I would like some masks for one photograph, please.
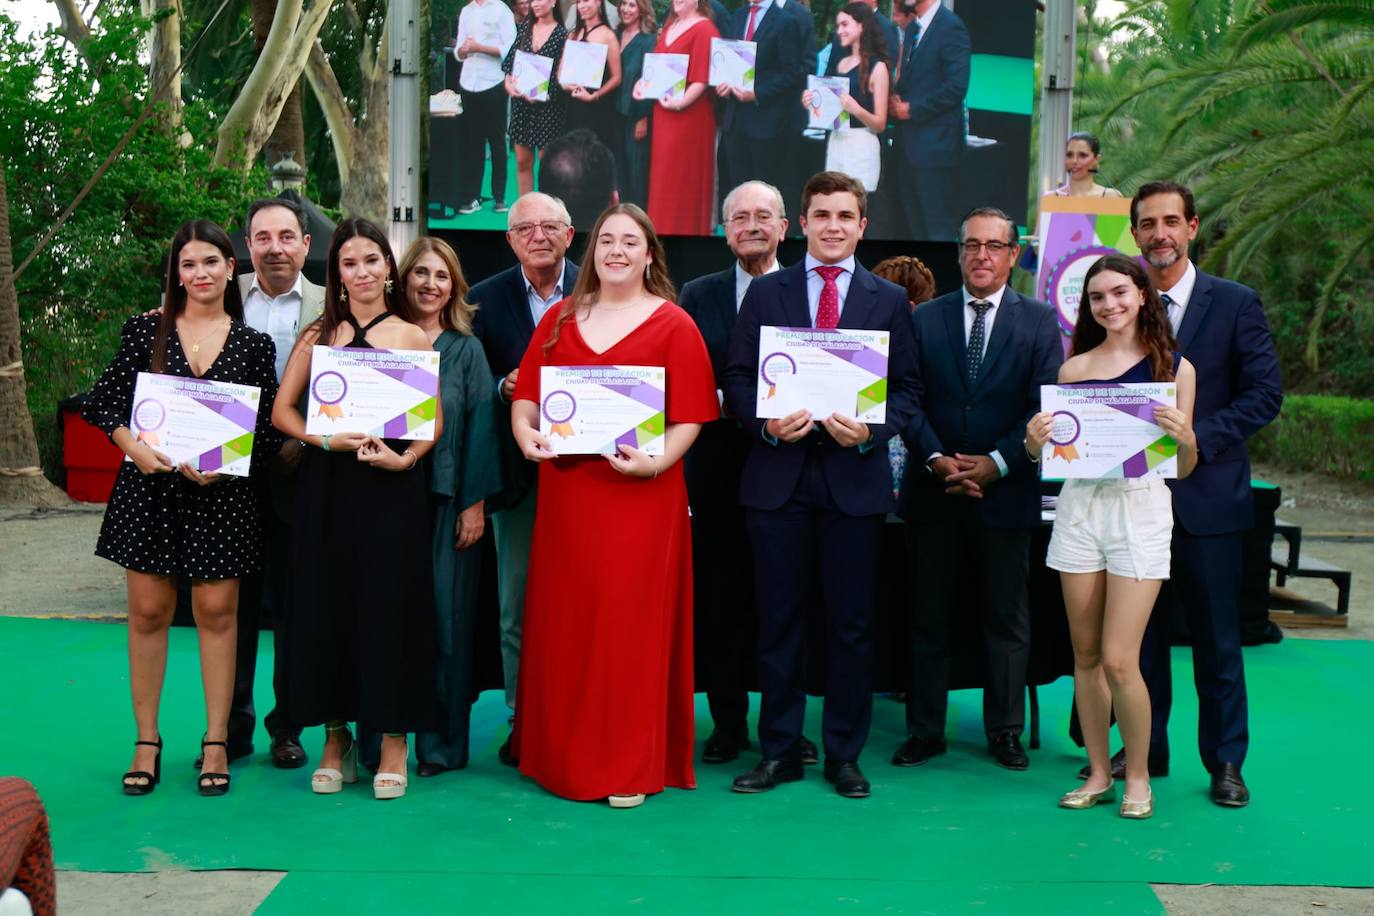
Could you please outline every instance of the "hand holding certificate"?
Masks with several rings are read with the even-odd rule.
[[[712,86],[724,85],[751,93],[755,85],[755,68],[757,49],[756,42],[712,37],[711,42],[711,53],[708,84]]]
[[[437,351],[331,347],[313,346],[306,432],[312,435],[330,435],[351,432],[386,438],[413,440],[434,440],[440,355]]]
[[[818,420],[837,414],[865,423],[886,423],[888,361],[890,334],[884,330],[794,328],[765,326],[760,328],[759,379],[756,409],[757,418],[783,418],[805,408]]]
[[[540,430],[557,455],[592,454],[615,455],[622,444],[634,447],[649,455],[664,454],[666,371],[663,367],[626,366],[543,366],[540,377]]]
[[[1051,433],[1042,453],[1042,474],[1045,479],[1178,478],[1178,443],[1156,423],[1155,408],[1176,406],[1176,382],[1126,383],[1088,383],[1042,386],[1042,408],[1053,420]]]
[[[187,377],[140,372],[137,376],[129,428],[135,439],[164,455],[176,465],[188,465],[200,472],[246,477],[249,472],[261,392],[258,387]]]
[[[686,92],[689,54],[647,53],[644,57],[642,72],[642,96],[647,99],[653,99],[663,102],[685,99]]]
[[[591,90],[599,89],[603,82],[608,49],[606,45],[592,42],[569,40],[565,43],[559,74],[559,84],[566,88],[577,86]]]
[[[844,110],[840,96],[849,91],[849,80],[843,77],[820,77],[807,75],[807,88],[811,95],[808,110],[809,119],[808,127],[826,130],[840,130],[849,128],[849,112]]]
[[[512,66],[512,70],[517,92],[528,101],[547,101],[549,97],[549,87],[553,63],[552,59],[539,55],[517,50]]]

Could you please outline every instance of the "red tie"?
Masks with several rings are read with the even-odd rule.
[[[839,266],[819,266],[813,269],[823,278],[824,283],[820,296],[814,326],[819,329],[832,329],[837,327],[840,315],[839,293],[836,278],[845,271]]]
[[[744,38],[745,41],[752,41],[755,30],[756,21],[756,17],[763,2],[753,2],[751,5],[750,14]]]

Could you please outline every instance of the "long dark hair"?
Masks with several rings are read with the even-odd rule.
[[[1175,378],[1173,354],[1176,346],[1170,323],[1159,295],[1144,268],[1137,259],[1119,254],[1111,254],[1100,258],[1090,266],[1084,278],[1078,314],[1072,339],[1070,356],[1085,353],[1102,343],[1106,337],[1106,330],[1093,318],[1088,287],[1093,278],[1104,272],[1110,271],[1127,276],[1144,295],[1144,302],[1137,315],[1137,333],[1145,348],[1154,381],[1171,381]]]
[[[575,16],[575,22],[574,35],[582,33],[583,39],[576,40],[584,40],[587,36],[587,25],[582,16],[580,10],[576,10],[576,5],[574,2]],[[600,14],[600,23],[609,25],[610,20],[607,0],[597,0],[597,4]]]
[[[405,293],[387,237],[376,225],[366,219],[352,218],[341,222],[332,235],[328,253],[323,315],[310,326],[319,328],[317,343],[329,345],[336,328],[349,321],[351,314],[348,300],[339,296],[343,288],[338,262],[339,251],[343,244],[354,237],[362,237],[376,243],[387,261],[389,289],[383,288],[383,300],[386,311],[410,323],[416,323],[420,316]]]
[[[665,250],[646,212],[634,203],[621,203],[608,208],[599,217],[587,237],[586,249],[572,293],[560,304],[557,318],[543,347],[547,354],[557,342],[563,325],[574,318],[580,306],[589,308],[598,300],[601,285],[595,264],[596,241],[607,218],[619,214],[628,216],[639,226],[646,239],[646,251],[651,260],[644,284],[645,291],[671,302],[676,298],[676,290],[668,274]]]
[[[175,331],[176,320],[185,310],[187,298],[186,289],[180,284],[179,265],[182,250],[190,241],[201,241],[212,245],[220,251],[228,263],[235,263],[232,243],[223,229],[215,223],[205,220],[191,220],[181,226],[172,239],[165,278],[163,305],[154,341],[150,368],[157,374],[165,370],[167,342]],[[224,309],[231,319],[242,322],[244,318],[242,298],[236,277],[230,273],[224,295]]]
[[[865,3],[856,0],[842,7],[838,12],[843,13],[858,23],[862,29],[857,49],[859,57],[858,75],[860,91],[867,92],[872,65],[880,60],[886,63],[885,43],[877,22],[875,11]]]

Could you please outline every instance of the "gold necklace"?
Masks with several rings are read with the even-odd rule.
[[[225,323],[224,321],[216,322],[212,330],[194,341],[189,352],[193,354],[198,354],[200,350],[200,343],[212,335],[218,333]]]

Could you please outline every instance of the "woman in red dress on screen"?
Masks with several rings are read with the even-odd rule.
[[[710,20],[710,0],[675,0],[653,52],[689,55],[686,96],[676,100],[659,100],[653,109],[649,168],[648,213],[660,235],[707,235],[713,230],[713,219],[716,123],[711,94],[707,93],[711,39],[720,34]],[[647,82],[642,79],[633,91],[635,99],[644,99]]]
[[[540,321],[521,364],[512,407],[512,429],[525,457],[540,463],[537,507],[527,586],[517,713],[511,748],[522,771],[554,794],[577,800],[608,799],[613,807],[634,807],[666,787],[693,788],[694,711],[692,637],[692,562],[687,498],[681,460],[703,424],[720,416],[708,352],[691,318],[675,304],[662,247],[646,214],[634,204],[621,204],[604,212],[590,234],[591,244],[573,293]],[[615,454],[557,456],[558,440],[540,434],[541,366],[658,366],[666,369],[665,429],[661,456],[622,443]]]

